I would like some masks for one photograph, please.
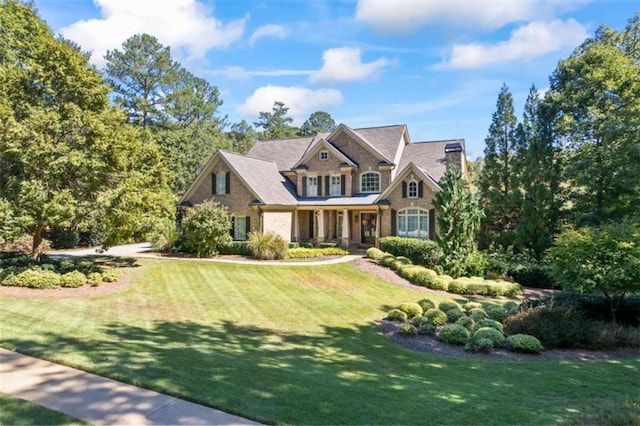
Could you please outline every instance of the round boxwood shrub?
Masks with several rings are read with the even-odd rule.
[[[416,327],[410,324],[404,324],[400,326],[399,330],[399,334],[402,336],[409,337],[415,336],[419,333]]]
[[[520,305],[517,303],[513,301],[508,301],[502,305],[506,312],[507,310],[508,315],[513,315],[513,314],[518,312]]]
[[[429,309],[428,311],[424,313],[424,317],[428,319],[431,322],[436,325],[442,325],[446,324],[447,320],[447,316],[446,313],[438,309]]]
[[[448,285],[448,289],[447,291],[451,293],[464,295],[465,294],[472,294],[468,292],[468,287],[467,283],[462,281],[458,279],[459,280],[452,280]]]
[[[457,319],[455,323],[463,326],[469,330],[472,331],[475,325],[475,321],[471,317],[467,316],[463,316]]]
[[[446,312],[452,309],[461,309],[461,305],[456,302],[452,300],[446,300],[439,303],[438,307],[441,311]]]
[[[432,288],[437,283],[438,277],[436,272],[432,270],[427,268],[421,267],[419,271],[414,274],[412,282],[417,285],[426,286],[424,287]]]
[[[420,266],[414,265],[402,265],[397,271],[398,275],[408,280],[414,284],[419,285],[417,281],[416,283],[415,276],[420,272],[426,268]]]
[[[62,287],[76,288],[84,285],[87,281],[86,275],[79,271],[73,271],[67,273],[60,276],[60,283]]]
[[[385,254],[383,251],[375,247],[371,247],[366,250],[366,257],[377,261],[378,260],[382,258]]]
[[[458,324],[446,324],[440,331],[438,335],[438,339],[444,342],[457,345],[462,345],[466,344],[468,340],[470,335],[469,330],[463,326]]]
[[[418,303],[422,308],[424,312],[425,312],[430,309],[432,309],[436,307],[435,303],[429,299],[425,298],[418,301]]]
[[[418,327],[418,334],[425,335],[434,335],[437,329],[436,325],[431,322],[427,322],[422,324]]]
[[[429,319],[428,319],[423,316],[416,316],[412,318],[411,317],[411,322],[414,326],[418,328],[421,325],[425,323],[429,323],[430,322]]]
[[[109,269],[102,272],[102,281],[105,282],[116,282],[120,280],[121,278],[121,273],[119,270],[115,269]]]
[[[472,352],[481,352],[486,353],[490,352],[493,348],[493,343],[490,339],[484,338],[473,339],[473,336],[466,345],[465,349]]]
[[[462,310],[457,308],[453,308],[446,311],[447,319],[448,322],[453,323],[463,316],[465,316]]]
[[[477,322],[483,319],[487,319],[489,317],[484,309],[474,308],[469,311],[468,314]]]
[[[412,318],[416,316],[419,316],[423,314],[423,310],[422,308],[418,303],[414,302],[404,302],[396,308],[406,313],[408,318]]]
[[[389,320],[402,322],[406,321],[408,317],[406,313],[398,309],[391,309],[387,314],[386,318]]]
[[[403,266],[410,265],[412,264],[411,260],[405,257],[401,256],[397,256],[393,262],[391,262],[391,268],[395,271],[399,271]]]
[[[98,272],[91,272],[87,274],[86,280],[87,284],[91,285],[92,286],[98,286],[102,281],[102,274]]]
[[[441,277],[443,276],[438,276],[436,280],[429,286],[430,289],[442,291],[448,291],[448,285],[450,281],[445,278]]]
[[[482,319],[476,323],[474,327],[474,331],[485,327],[490,327],[495,329],[502,333],[503,331],[503,324],[499,322],[492,319]]]
[[[525,334],[516,334],[507,337],[505,345],[507,349],[512,351],[538,354],[544,349],[539,339],[533,336]]]
[[[379,263],[384,266],[387,267],[391,267],[392,263],[395,262],[395,256],[392,255],[387,253],[383,257],[379,259]]]
[[[471,337],[471,341],[477,341],[484,338],[490,340],[495,348],[502,346],[504,344],[505,338],[503,334],[499,331],[494,328],[490,327],[483,327],[474,331]]]
[[[485,307],[485,311],[490,319],[500,322],[503,322],[507,315],[507,312],[502,305],[489,305]]]
[[[463,310],[468,313],[471,309],[483,309],[483,305],[482,304],[478,302],[468,301],[463,306]]]

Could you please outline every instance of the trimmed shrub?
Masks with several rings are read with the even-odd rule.
[[[408,337],[412,337],[417,335],[418,333],[418,329],[414,326],[410,324],[404,324],[399,327],[399,333],[401,336]]]
[[[9,276],[3,280],[3,285],[10,286],[45,289],[50,288],[59,288],[61,284],[60,275],[52,271],[36,269],[27,269],[14,275]]]
[[[414,284],[420,285],[416,282],[415,277],[416,273],[421,271],[425,268],[420,266],[410,264],[408,265],[404,265],[400,267],[397,271],[398,275],[408,280]]]
[[[462,345],[466,344],[469,338],[470,334],[469,330],[463,326],[458,324],[446,324],[442,328],[438,334],[438,339],[444,342],[456,345]]]
[[[447,291],[451,293],[464,295],[467,294],[472,294],[468,292],[468,288],[467,283],[462,281],[458,279],[456,279],[449,282]]]
[[[476,323],[473,330],[475,331],[481,328],[488,327],[494,328],[495,329],[502,333],[503,333],[503,324],[495,320],[491,319],[482,319]]]
[[[300,246],[299,242],[289,242],[288,244],[288,248],[291,249],[295,249],[300,247]]]
[[[371,247],[366,250],[366,257],[377,261],[381,259],[385,254],[383,251],[375,247]]]
[[[248,234],[248,246],[254,258],[260,260],[280,260],[286,258],[288,251],[288,245],[284,238],[273,231],[266,232],[268,233],[252,232]]]
[[[418,327],[418,334],[425,335],[433,335],[435,334],[437,329],[436,325],[431,322],[427,322],[422,324]]]
[[[409,258],[415,264],[432,268],[437,265],[442,255],[442,251],[436,242],[431,240],[425,240],[413,238],[395,237],[385,237],[380,240],[380,249],[396,256],[403,256]]]
[[[79,236],[77,232],[73,230],[60,228],[54,228],[47,236],[51,243],[51,247],[55,249],[69,249],[77,247],[79,243]]]
[[[396,271],[400,270],[403,266],[412,264],[411,260],[407,258],[402,256],[397,256],[394,261],[390,263],[390,267],[395,271]]]
[[[416,316],[411,319],[411,323],[418,328],[419,328],[419,326],[425,323],[429,323],[430,322],[429,319],[425,318],[426,317],[419,315],[421,316]]]
[[[391,309],[387,314],[386,318],[389,320],[394,321],[403,322],[407,320],[408,318],[406,313],[398,309]]]
[[[314,244],[311,242],[303,242],[305,243],[300,243],[299,246],[301,248],[314,248]]]
[[[404,302],[396,308],[406,313],[408,318],[412,318],[416,316],[419,316],[423,314],[423,310],[421,306],[417,303],[413,302]]]
[[[377,261],[382,265],[390,268],[395,260],[395,256],[392,255],[387,253],[387,254],[384,255]]]
[[[499,305],[488,305],[485,307],[485,311],[490,319],[497,321],[501,323],[504,321],[507,316],[507,312],[503,306]]]
[[[473,330],[473,329],[475,325],[475,321],[471,317],[467,316],[463,316],[457,319],[455,323],[463,326],[469,330],[469,331]]]
[[[455,308],[454,308],[447,311],[446,310],[447,320],[448,322],[453,323],[463,316],[465,316],[461,309]]]
[[[533,336],[525,334],[515,334],[507,337],[505,345],[508,350],[518,352],[528,353],[532,353],[536,354],[541,352],[543,348],[542,344],[539,339]]]
[[[116,269],[109,269],[107,270],[106,270],[101,273],[103,282],[116,282],[120,280],[122,275],[120,271]]]
[[[561,286],[551,277],[551,268],[549,265],[530,262],[525,262],[511,265],[506,272],[507,275],[517,282],[524,286],[529,287],[547,289],[557,289]]]
[[[461,305],[456,302],[452,300],[446,300],[439,303],[438,307],[441,311],[446,312],[452,309],[462,309]]]
[[[488,353],[494,348],[493,343],[490,339],[486,338],[480,338],[476,339],[470,338],[469,342],[466,344],[465,349],[472,352],[479,352]]]
[[[447,278],[443,278],[443,276],[438,276],[437,280],[429,287],[434,290],[448,291],[448,286],[450,282]]]
[[[471,309],[483,309],[483,305],[482,304],[478,302],[468,301],[462,307],[464,311],[468,313]]]
[[[507,302],[503,304],[503,308],[504,308],[508,315],[512,315],[518,311],[521,305],[513,301],[507,301]]]
[[[425,298],[417,302],[422,308],[424,312],[425,312],[430,309],[436,308],[436,306],[434,302],[429,299]]]
[[[468,314],[470,316],[477,322],[483,319],[487,319],[489,317],[484,309],[474,308],[469,311]]]
[[[447,316],[446,313],[438,309],[429,309],[429,310],[425,312],[423,316],[429,320],[431,322],[436,325],[442,325],[446,324],[447,320]]]
[[[418,267],[422,269],[415,272],[412,282],[418,285],[424,286],[432,289],[437,282],[438,277],[436,272],[430,269],[423,267]]]
[[[481,339],[487,339],[491,341],[494,348],[500,347],[504,344],[505,338],[503,333],[491,327],[483,327],[474,331],[471,337],[470,341],[477,341]]]
[[[337,243],[331,242],[321,242],[323,243],[319,243],[318,246],[320,248],[335,248],[337,247]]]
[[[220,248],[219,253],[225,255],[234,255],[251,256],[252,252],[248,244],[248,241],[234,241],[229,244]]]
[[[86,279],[87,284],[91,285],[92,286],[98,286],[102,281],[102,274],[98,272],[89,272],[91,273],[87,274]]]
[[[287,253],[287,258],[294,259],[300,259],[313,258],[325,256],[341,256],[350,254],[348,250],[337,247],[328,247],[326,248],[301,248],[289,249]]]
[[[60,283],[62,287],[74,288],[83,286],[87,281],[87,277],[82,272],[78,271],[74,271],[66,273],[60,276]]]

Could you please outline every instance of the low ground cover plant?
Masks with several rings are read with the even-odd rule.
[[[342,256],[350,254],[349,250],[338,247],[319,247],[315,248],[290,248],[287,254],[287,258],[294,259],[300,259],[313,258],[327,256]]]

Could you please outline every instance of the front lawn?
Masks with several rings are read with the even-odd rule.
[[[1,346],[177,396],[267,423],[322,424],[426,424],[544,424],[565,422],[592,406],[622,403],[640,387],[640,359],[622,359],[617,361],[563,362],[546,361],[510,362],[479,358],[456,358],[413,352],[389,341],[376,330],[374,323],[392,307],[406,301],[418,301],[424,294],[375,279],[349,264],[318,266],[258,266],[191,261],[143,260],[140,267],[127,269],[134,282],[121,292],[102,297],[83,299],[0,299]]]
[[[25,426],[30,425],[86,425],[86,423],[65,414],[57,412],[33,403],[1,393],[0,394],[0,425],[8,425],[6,426],[19,425]]]

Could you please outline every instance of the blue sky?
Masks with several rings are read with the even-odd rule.
[[[559,60],[565,58],[602,23],[621,30],[640,7],[636,0],[314,0],[310,1],[154,0],[35,0],[38,10],[55,32],[73,40],[92,53],[92,62],[101,68],[106,50],[120,48],[123,41],[135,33],[150,33],[171,48],[173,56],[192,72],[218,86],[224,103],[220,112],[234,122],[244,119],[251,123],[256,120],[259,111],[270,111],[274,101],[283,101],[290,109],[290,114],[299,126],[314,110],[328,111],[336,120],[354,128],[406,123],[413,141],[465,138],[470,160],[481,155],[499,89],[504,81],[510,87],[519,115],[531,83],[541,90],[548,88],[548,78]]]

